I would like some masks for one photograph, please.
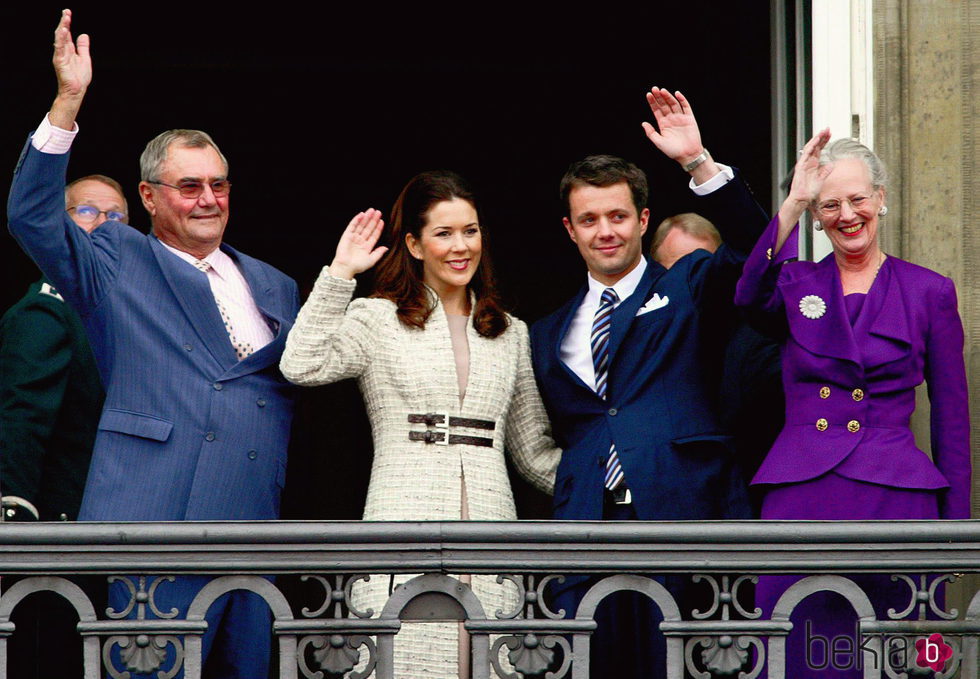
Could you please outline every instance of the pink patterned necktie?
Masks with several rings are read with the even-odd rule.
[[[225,306],[216,295],[214,299],[233,347],[239,360],[242,360],[254,352],[254,347],[249,343],[237,338],[230,316]],[[194,260],[193,265],[199,270],[209,275],[213,268],[210,263],[202,260]]]

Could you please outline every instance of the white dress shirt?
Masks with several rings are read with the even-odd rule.
[[[606,286],[587,274],[589,289],[574,316],[567,332],[561,343],[560,358],[587,385],[595,391],[595,373],[591,345],[591,335],[595,315],[599,307],[603,291],[608,287],[612,287],[620,300],[614,304],[614,309],[634,292],[648,265],[646,259],[641,257],[638,265],[615,284],[611,286]]]

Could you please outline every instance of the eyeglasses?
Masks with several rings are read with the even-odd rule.
[[[173,185],[159,181],[151,180],[146,183],[168,187],[178,190],[181,197],[191,199],[199,198],[203,194],[205,183],[194,181],[183,182],[178,185]],[[225,196],[230,192],[231,182],[224,179],[219,179],[207,184],[215,196]]]
[[[100,210],[94,206],[86,205],[77,205],[66,209],[67,212],[75,211],[76,220],[86,223],[96,221],[100,214],[105,214],[107,220],[112,221],[125,222],[126,217],[125,213],[112,210]]]
[[[873,196],[869,195],[857,195],[849,199],[827,201],[817,205],[817,211],[824,217],[832,217],[840,213],[843,203],[848,203],[853,211],[856,211],[867,205]]]

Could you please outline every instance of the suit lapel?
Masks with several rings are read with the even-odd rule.
[[[615,357],[636,317],[637,312],[649,298],[655,281],[666,271],[660,264],[648,260],[646,268],[637,286],[631,295],[617,306],[613,314],[610,331],[609,360],[610,367],[615,366]]]
[[[238,361],[215,303],[213,294],[205,274],[167,250],[154,235],[148,233],[150,248],[158,263],[165,279],[183,311],[204,345],[216,361],[226,370],[230,368]]]
[[[588,284],[582,287],[577,295],[567,303],[560,317],[560,323],[555,326],[556,330],[555,335],[551,338],[552,354],[553,358],[571,381],[596,396],[593,388],[585,383],[561,358],[561,345],[569,330],[571,324],[588,291]]]
[[[912,345],[909,322],[900,283],[893,267],[886,260],[870,290],[860,317],[855,327],[855,337],[867,337],[867,344],[864,348],[865,365],[871,367],[884,364],[907,356]]]
[[[812,354],[846,360],[861,365],[861,359],[845,307],[839,273],[834,259],[831,254],[801,277],[779,284],[786,307],[787,318],[793,339]],[[819,303],[815,298],[819,298],[825,306],[823,313],[815,318],[805,316],[799,306],[804,298]]]

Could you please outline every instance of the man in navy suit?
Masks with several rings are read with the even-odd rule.
[[[90,234],[78,229],[65,212],[64,193],[68,151],[77,128],[75,120],[92,76],[88,36],[79,36],[76,47],[70,34],[71,12],[65,9],[55,35],[54,63],[59,91],[48,115],[28,142],[15,171],[8,208],[10,232],[82,318],[106,392],[79,520],[257,520],[278,518],[294,392],[278,371],[280,355],[299,306],[296,282],[269,265],[242,254],[222,242],[229,215],[228,163],[211,138],[198,130],[170,130],[150,142],[141,158],[140,196],[154,227],[147,236],[118,221],[107,221]],[[265,679],[269,662],[270,612],[260,597],[236,590],[217,599],[209,608],[202,650],[208,676]],[[180,618],[208,579],[184,576],[173,582],[131,577],[110,586],[110,608],[139,615],[176,608]],[[180,654],[164,640],[168,655],[161,669],[169,671]],[[110,653],[120,670],[120,648]]]
[[[709,380],[703,372],[705,344],[703,317],[728,311],[743,261],[768,221],[739,176],[729,168],[715,163],[702,144],[697,124],[685,97],[654,87],[647,97],[658,126],[643,123],[649,140],[692,175],[691,187],[699,197],[699,210],[719,226],[727,242],[713,254],[699,249],[667,268],[643,258],[641,240],[649,221],[646,177],[635,165],[611,156],[591,156],[572,165],[561,182],[561,195],[567,209],[563,224],[588,267],[587,283],[571,301],[533,326],[531,336],[535,371],[556,438],[564,451],[556,476],[553,516],[558,519],[654,520],[742,518],[750,516],[745,485],[733,459],[729,437],[720,428]],[[599,627],[592,640],[593,676],[639,677],[664,676],[664,640],[655,628],[659,617],[650,604],[631,594],[620,594],[596,612]],[[557,603],[572,613],[592,581],[568,577]],[[690,584],[668,577],[665,582],[687,616]]]

